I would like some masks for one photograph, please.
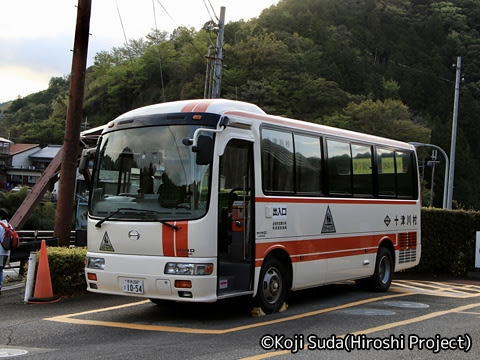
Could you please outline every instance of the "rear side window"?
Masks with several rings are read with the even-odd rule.
[[[408,150],[394,150],[377,147],[376,154],[377,159],[378,185],[378,195],[382,197],[417,198],[416,175],[416,165],[415,167],[413,152]]]

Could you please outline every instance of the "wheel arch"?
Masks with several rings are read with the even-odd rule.
[[[260,270],[266,259],[271,257],[275,257],[284,264],[287,271],[287,290],[290,291],[292,287],[293,279],[293,265],[290,256],[287,251],[283,248],[279,247],[274,247],[267,252],[264,257],[259,267]],[[258,281],[255,281],[255,287],[253,296],[255,296],[258,290]]]
[[[390,253],[392,257],[393,265],[393,269],[395,269],[396,264],[395,249],[393,241],[388,237],[386,237],[382,239],[379,244],[379,248],[383,247],[387,249]],[[378,250],[377,253],[378,255]]]

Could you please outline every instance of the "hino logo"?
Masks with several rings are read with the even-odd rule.
[[[138,231],[136,230],[131,230],[130,232],[129,230],[128,236],[131,241],[137,241],[140,237],[140,235]]]

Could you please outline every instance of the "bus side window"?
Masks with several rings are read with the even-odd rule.
[[[343,142],[327,140],[328,172],[328,185],[330,194],[347,195],[352,195],[352,178],[351,167],[352,161],[351,157],[350,144]]]
[[[377,160],[378,182],[378,192],[379,196],[396,197],[395,172],[395,158],[394,151],[387,149],[377,148]]]
[[[262,130],[262,178],[264,191],[281,192],[288,192],[293,193],[294,189],[294,164],[293,141],[293,135],[289,132],[283,132],[267,129]]]
[[[296,185],[296,192],[301,193],[320,194],[322,191],[322,164],[320,138],[295,134],[294,138],[295,140]]]
[[[373,196],[373,178],[372,157],[372,153],[371,146],[360,145],[356,145],[352,144],[351,149],[352,147],[353,175],[353,179],[354,195],[364,195]]]
[[[409,151],[396,151],[395,153],[397,168],[397,183],[398,195],[399,197],[416,198],[417,196],[416,191],[416,187],[414,186],[416,173],[415,173],[413,163],[413,152]]]

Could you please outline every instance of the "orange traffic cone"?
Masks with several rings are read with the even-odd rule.
[[[37,303],[48,303],[58,301],[60,297],[54,297],[53,292],[47,253],[46,244],[45,240],[42,240],[40,249],[39,254],[39,260],[35,285],[34,293],[34,297],[28,300],[28,303],[34,304]]]

